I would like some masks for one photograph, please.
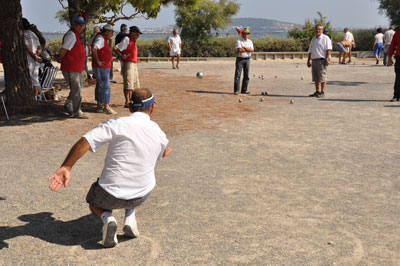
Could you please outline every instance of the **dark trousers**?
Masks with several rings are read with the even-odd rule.
[[[249,77],[250,59],[248,58],[243,58],[237,57],[236,60],[235,80],[234,83],[234,92],[238,93],[240,88],[240,76],[241,78],[242,68],[244,71],[243,81],[242,84],[241,93],[245,93],[247,90],[248,85],[249,81]]]
[[[400,99],[400,56],[396,56],[395,69],[396,76],[395,80],[394,89],[394,98]]]

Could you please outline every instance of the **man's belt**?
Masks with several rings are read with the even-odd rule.
[[[325,60],[325,58],[317,58],[315,59],[311,59],[314,60]]]

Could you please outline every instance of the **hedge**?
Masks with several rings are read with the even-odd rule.
[[[216,37],[209,40],[208,43],[200,43],[195,40],[190,40],[184,39],[182,42],[182,57],[235,57],[235,50],[234,48],[237,37],[232,36],[230,37]],[[263,37],[252,39],[254,46],[256,52],[285,52],[308,51],[309,41],[304,39],[297,39],[281,37]],[[167,38],[145,39],[142,38],[138,40],[138,57],[169,57]],[[354,51],[370,51],[372,48],[376,31],[372,29],[365,30],[359,29],[354,30],[350,30],[353,34],[357,45]],[[61,39],[52,39],[47,42],[47,47],[52,54],[57,54],[61,46]],[[333,35],[333,45],[342,40],[344,35],[344,32],[335,32]]]

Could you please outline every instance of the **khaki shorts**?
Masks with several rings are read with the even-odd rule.
[[[139,77],[138,71],[137,64],[133,62],[122,62],[122,66],[121,73],[123,77],[124,85],[124,90],[133,90],[138,89],[140,88]]]
[[[312,62],[312,80],[315,82],[319,82],[323,83],[326,82],[327,78],[327,67],[325,64],[325,60],[317,59],[313,59]]]

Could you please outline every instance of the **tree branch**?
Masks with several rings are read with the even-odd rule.
[[[68,8],[64,5],[63,0],[58,0],[63,9],[67,9]]]

